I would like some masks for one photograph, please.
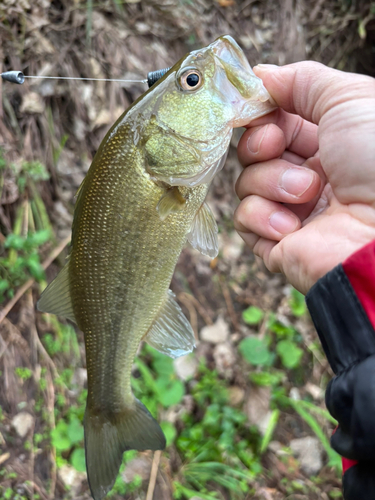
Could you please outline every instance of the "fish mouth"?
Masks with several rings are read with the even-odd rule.
[[[220,70],[225,72],[225,78],[220,77],[220,85],[224,92],[227,98],[236,109],[237,115],[232,124],[233,127],[243,126],[256,117],[262,116],[276,109],[276,104],[264,86],[262,80],[255,75],[243,51],[234,39],[230,35],[226,35],[219,38],[209,46],[214,56]],[[226,79],[227,85],[224,84]]]

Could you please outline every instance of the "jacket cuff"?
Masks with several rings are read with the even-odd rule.
[[[375,331],[360,302],[341,264],[320,279],[310,290],[306,296],[306,303],[328,360],[335,375],[367,358],[375,353]]]

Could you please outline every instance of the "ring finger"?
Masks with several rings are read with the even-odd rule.
[[[287,235],[295,231],[301,227],[301,221],[292,211],[280,204],[258,196],[252,195],[243,199],[237,208],[234,215],[234,225],[236,230],[242,233],[253,233],[263,238],[270,240],[279,241]]]

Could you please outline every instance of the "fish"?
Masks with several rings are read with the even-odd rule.
[[[140,342],[145,341],[161,352],[173,358],[189,353],[195,346],[194,333],[169,287],[178,258],[187,241],[203,254],[213,258],[218,254],[218,228],[213,214],[205,200],[212,179],[224,166],[233,128],[244,126],[252,119],[272,111],[275,107],[261,80],[253,72],[242,50],[232,37],[225,34],[204,48],[192,52],[183,57],[159,80],[126,110],[110,129],[99,146],[89,170],[78,191],[73,220],[71,250],[66,264],[41,295],[37,305],[39,310],[67,318],[77,324],[85,339],[88,392],[84,420],[85,453],[88,482],[94,500],[101,500],[112,488],[121,465],[123,452],[127,450],[163,450],[167,442],[160,426],[143,404],[133,394],[131,388],[131,370]]]

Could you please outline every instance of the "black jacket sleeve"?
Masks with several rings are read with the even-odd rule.
[[[331,440],[332,447],[345,458],[358,461],[347,469],[349,462],[344,462],[344,473],[343,483],[345,500],[375,500],[375,331],[346,274],[343,265],[339,265],[318,281],[306,296],[306,302],[326,355],[335,375],[327,387],[326,396],[326,405],[333,417],[338,420],[339,425]]]

